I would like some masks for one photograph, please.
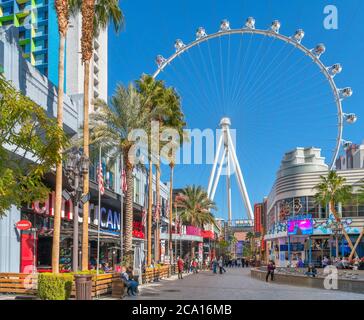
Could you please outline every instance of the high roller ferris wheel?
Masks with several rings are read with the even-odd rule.
[[[154,80],[179,56],[202,43],[213,39],[236,34],[244,34],[259,35],[276,39],[288,44],[299,50],[312,60],[322,73],[329,84],[335,101],[337,112],[337,130],[336,143],[330,165],[331,170],[335,168],[336,160],[342,147],[347,149],[353,142],[343,139],[344,123],[354,124],[357,120],[357,116],[353,113],[345,113],[343,110],[343,100],[352,96],[353,90],[349,87],[338,88],[335,82],[335,77],[342,72],[342,66],[338,62],[330,66],[326,66],[321,60],[322,55],[327,51],[325,45],[321,43],[311,49],[308,48],[302,44],[305,34],[304,30],[299,29],[291,36],[287,36],[280,34],[281,24],[279,20],[274,20],[269,29],[260,29],[256,28],[254,17],[248,17],[243,28],[232,29],[228,20],[225,19],[220,22],[220,29],[216,32],[211,34],[207,34],[205,28],[199,27],[196,32],[196,39],[186,45],[180,38],[176,40],[174,45],[175,49],[175,53],[168,58],[158,55],[156,61],[158,68],[153,75]],[[249,218],[253,219],[254,215],[242,172],[236,153],[235,147],[232,141],[230,131],[231,119],[224,117],[220,122],[222,133],[217,149],[213,166],[208,185],[208,194],[212,201],[215,196],[216,189],[221,173],[223,160],[226,159],[227,171],[227,190],[228,220],[232,221],[231,202],[231,165],[233,165],[235,170],[238,184],[243,201],[248,214]],[[216,170],[219,162],[220,164],[216,175]]]

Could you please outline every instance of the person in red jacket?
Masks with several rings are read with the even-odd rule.
[[[179,279],[183,279],[183,275],[182,277],[183,274],[184,262],[179,256],[177,260],[178,273],[178,277]]]

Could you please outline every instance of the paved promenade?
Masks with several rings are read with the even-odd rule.
[[[215,275],[210,272],[205,271],[195,275],[188,275],[182,281],[175,278],[162,280],[158,283],[149,284],[141,287],[139,296],[135,297],[126,297],[125,299],[135,300],[152,299],[172,300],[175,299],[191,299],[196,300],[207,299],[226,300],[224,299],[250,300],[261,299],[266,300],[275,299],[284,300],[288,299],[295,300],[358,300],[356,299],[364,300],[364,294],[359,294],[337,291],[324,290],[271,283],[267,283],[250,277],[250,269],[228,269],[226,274],[221,275],[219,274]]]

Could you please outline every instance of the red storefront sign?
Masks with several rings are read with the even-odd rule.
[[[27,230],[31,228],[32,226],[31,222],[27,220],[21,220],[16,223],[16,228],[20,230]]]
[[[192,226],[187,226],[186,230],[186,234],[189,235],[196,236],[200,236],[201,238],[202,234],[201,236],[202,230],[200,228]]]
[[[209,230],[202,230],[201,234],[203,238],[212,239],[214,239],[214,232]]]
[[[263,208],[263,204],[255,204],[254,207],[254,232],[257,233],[262,232],[262,219]]]
[[[32,208],[35,213],[37,214],[41,214],[45,215],[54,216],[55,200],[55,193],[54,191],[49,194],[48,198],[43,201],[36,201],[32,204]],[[64,219],[68,219],[68,220],[72,219],[73,209],[73,204],[71,199],[67,201],[66,200],[62,198],[61,213],[61,217]]]
[[[141,222],[137,221],[133,221],[133,232],[132,230],[133,237],[141,239],[144,239],[145,237],[145,233],[143,231],[143,226]]]

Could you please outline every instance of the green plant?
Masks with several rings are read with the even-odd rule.
[[[86,270],[84,271],[78,271],[74,273],[71,274],[90,274],[92,275],[97,274],[97,270]],[[105,273],[104,270],[100,269],[99,270],[99,274],[103,274]]]
[[[45,300],[66,300],[70,297],[72,289],[73,279],[74,278],[72,274],[64,274],[42,273],[44,274],[39,274],[38,279],[38,295],[40,299]]]

